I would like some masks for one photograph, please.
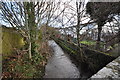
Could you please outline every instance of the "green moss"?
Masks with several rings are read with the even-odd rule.
[[[64,49],[65,47],[70,53],[75,54],[76,54],[76,52],[70,48],[68,48],[68,47],[64,45]]]
[[[15,32],[15,30],[10,28],[4,28],[3,26],[2,31],[2,51],[1,51],[3,55],[3,57],[11,55],[15,50],[13,49],[16,48],[21,48],[24,44],[25,46],[25,44],[22,37],[19,33]]]
[[[66,43],[59,40],[57,40],[58,42],[57,43],[65,50],[71,54],[78,54],[75,52],[76,51],[71,48],[69,48],[71,47],[66,44],[64,44]]]
[[[90,67],[91,70],[95,72],[96,72],[103,67],[108,63],[114,59],[115,59],[115,58],[111,56],[110,57],[108,53],[104,53],[99,51],[90,49],[86,47],[81,47],[84,51],[85,54],[83,55],[87,56],[87,62],[86,62]],[[73,55],[76,60],[77,62],[78,60],[78,64],[80,60],[79,56],[79,53],[77,53],[77,47],[78,49],[77,45],[75,45],[66,41],[60,40],[55,40],[63,49],[64,50],[68,52],[66,53],[69,53],[72,57]]]
[[[97,43],[93,41],[81,41],[80,43],[88,45],[95,45]]]

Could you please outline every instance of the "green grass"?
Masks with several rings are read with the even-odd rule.
[[[90,41],[84,40],[86,41],[81,41],[80,43],[87,45],[95,45],[97,43],[94,41]]]
[[[83,40],[85,41],[81,41],[80,43],[90,46],[95,46],[96,44],[96,42],[95,41],[91,41]],[[100,42],[100,47],[103,48],[104,47],[104,43],[102,42]]]

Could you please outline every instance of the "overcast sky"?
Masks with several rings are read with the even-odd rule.
[[[76,8],[76,1],[81,1],[81,0],[52,0],[57,2],[57,1],[60,1],[63,2],[63,3],[66,2],[67,3],[67,2],[71,2],[68,4],[73,7]],[[76,19],[72,18],[71,21],[75,22],[75,23],[71,24],[70,23],[66,23],[68,21],[67,18],[64,17],[63,23],[64,23],[64,27],[69,27],[69,26],[76,25],[76,22],[75,21],[76,21]],[[53,26],[55,26],[55,27],[63,27],[62,24],[57,22],[56,20],[54,23],[51,23],[51,24],[54,24]],[[83,17],[82,20],[84,20],[82,23],[87,23],[90,20],[90,18],[87,19],[85,21],[84,19],[87,17]],[[68,12],[68,13],[77,13],[76,12],[68,9],[66,9],[66,12]],[[3,20],[0,20],[1,24],[7,25],[7,26],[11,26],[3,21]],[[60,7],[61,7],[61,11],[65,7],[61,5]],[[68,17],[71,17],[72,15],[67,14],[68,15]],[[88,2],[88,0],[85,0],[85,3],[87,3]],[[61,19],[61,16],[58,18]],[[106,25],[109,25],[107,22]],[[105,30],[108,30],[106,27]],[[19,1],[19,0],[16,0],[16,1]],[[24,0],[24,1],[27,1],[27,0]],[[113,24],[113,23],[110,23]],[[56,14],[57,15],[57,13]],[[5,0],[4,0],[5,1]],[[20,0],[21,1],[21,0]],[[39,1],[39,0],[38,0]],[[96,0],[97,1],[97,0]],[[69,7],[69,6],[68,7]],[[96,26],[97,27],[97,26]]]

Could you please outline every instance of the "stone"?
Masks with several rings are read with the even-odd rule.
[[[115,80],[113,79],[117,80],[115,79],[120,79],[120,55],[119,57],[108,64],[103,68],[100,70],[90,78],[87,80],[91,80],[97,78],[103,78]]]

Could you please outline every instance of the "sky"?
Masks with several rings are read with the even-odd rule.
[[[69,27],[69,26],[76,25],[76,16],[74,16],[75,18],[72,18],[71,21],[75,22],[73,24],[67,23],[68,19],[64,17],[64,19],[63,19],[63,24],[64,24],[64,26],[62,26],[62,24],[61,23],[59,23],[56,21],[54,23],[51,23],[54,27]],[[76,1],[81,1],[81,0],[60,0],[61,2],[63,2],[63,3],[66,2],[67,3],[67,7],[69,7],[70,4],[73,8],[76,8],[76,3],[75,3]],[[66,9],[66,11],[65,12],[68,12],[68,13],[66,13],[68,15],[68,17],[70,17],[73,16],[73,15],[68,14],[68,13],[74,13],[75,15],[76,11],[74,11],[69,9]],[[82,20],[84,20],[84,21],[82,21],[82,23],[87,23],[90,20],[90,18],[86,19],[87,17],[83,17]],[[7,25],[7,26],[11,26],[3,21],[3,20],[0,20],[1,24]],[[59,11],[62,10],[65,7],[61,5]],[[104,26],[104,30],[107,32],[108,28],[106,26]],[[82,31],[82,33],[86,30],[87,27],[86,28],[82,28],[85,29]],[[85,0],[85,3],[87,3],[88,2],[88,0]],[[68,4],[67,2],[71,1],[68,6]],[[107,22],[106,25],[110,25]],[[56,2],[59,1],[59,0],[55,0]],[[58,13],[55,13],[56,16]],[[59,18],[61,20],[61,16]],[[98,26],[95,26],[95,28]],[[16,1],[19,1],[19,0]],[[110,23],[113,24],[113,23]],[[43,21],[44,22],[44,20]],[[4,0],[5,1],[5,0]],[[1,11],[0,11],[1,12]],[[84,19],[85,19],[85,20]],[[90,27],[90,26],[89,26]],[[92,27],[92,26],[91,26]]]
[[[66,3],[67,6],[69,1],[70,2],[69,5],[72,6],[73,8],[76,8],[76,1],[81,1],[81,0],[51,0],[51,1],[54,1],[57,2],[59,1],[63,3]],[[70,23],[67,23],[68,19],[64,17],[63,23],[65,27],[71,26],[70,25],[76,25],[76,22],[73,21],[76,21],[76,19],[74,18],[71,19],[72,22],[75,22],[71,24]],[[58,23],[58,22],[54,22],[54,25],[53,26],[55,26],[55,27],[61,27],[61,23]],[[74,13],[75,14],[76,12],[69,9],[66,9],[65,12],[68,12],[69,13],[70,12],[70,13]],[[11,26],[3,21],[3,20],[0,20],[1,21],[1,24],[7,25],[6,26]],[[60,6],[59,12],[61,10],[65,7],[62,5]],[[73,15],[67,14],[68,17],[71,17]],[[84,23],[87,22],[88,20],[84,20]],[[56,12],[55,15],[58,15],[57,10]],[[11,0],[4,0],[4,1],[11,1]],[[85,0],[85,2],[87,3],[88,0]],[[61,17],[59,17],[59,20],[61,19]],[[20,1],[20,0],[16,0],[16,1]],[[28,0],[25,0],[25,1],[28,1]],[[46,1],[49,1],[49,0],[46,0]],[[14,0],[12,0],[13,2]],[[35,0],[36,2],[37,0]],[[21,1],[22,1],[22,0]],[[39,0],[38,0],[39,1]],[[0,12],[1,12],[1,11]],[[57,21],[57,20],[56,20]],[[53,23],[52,24],[53,24]],[[67,23],[67,24],[66,24]]]
[[[76,25],[77,16],[76,12],[77,13],[76,5],[76,1],[84,1],[82,0],[62,0],[60,1],[64,3],[65,2],[69,2],[71,3],[67,4],[67,7],[71,7],[72,6],[75,11],[72,10],[68,8],[66,8],[65,13],[67,13],[67,15],[69,18],[73,16],[73,14],[76,14],[76,16],[74,16],[71,20],[72,23],[73,21],[72,25],[71,23],[66,23],[68,20],[65,16],[63,21],[64,27],[68,27],[74,25]],[[85,21],[82,21],[82,23],[87,23],[90,19],[91,18],[86,19],[86,17],[84,17],[81,19]],[[62,25],[57,23],[57,26],[54,27],[62,27]],[[88,1],[89,0],[85,0],[85,5]],[[65,7],[61,5],[61,11],[62,9],[63,8]],[[72,12],[72,16],[71,14]],[[86,20],[84,20],[85,18]],[[56,15],[57,15],[57,14],[56,13]]]

